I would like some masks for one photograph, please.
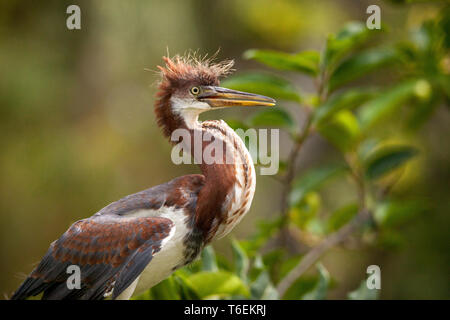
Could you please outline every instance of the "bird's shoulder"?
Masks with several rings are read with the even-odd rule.
[[[127,196],[108,205],[96,213],[93,217],[107,215],[126,216],[131,214],[137,210],[150,210],[157,211],[165,208],[182,209],[188,210],[190,213],[194,211],[198,194],[204,185],[205,179],[203,175],[197,174],[192,174],[176,178],[168,182]]]

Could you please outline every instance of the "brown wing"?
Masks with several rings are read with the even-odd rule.
[[[153,255],[161,249],[162,240],[168,237],[174,225],[171,220],[160,217],[135,218],[113,215],[97,215],[90,218],[78,221],[71,226],[59,239],[52,243],[46,254],[39,264],[14,294],[12,299],[24,299],[44,291],[43,299],[103,299],[106,292],[113,290],[111,297],[115,298],[132,283],[152,259]],[[66,269],[71,265],[79,266],[81,273],[80,289],[69,289],[67,285],[67,279],[71,276]]]

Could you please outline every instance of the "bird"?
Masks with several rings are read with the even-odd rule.
[[[168,182],[127,196],[108,205],[93,215],[73,223],[61,237],[51,243],[44,257],[13,294],[11,300],[20,300],[43,293],[40,299],[51,300],[71,299],[76,300],[126,300],[137,294],[144,292],[169,276],[176,270],[193,262],[199,255],[205,246],[229,233],[249,211],[255,191],[256,177],[253,161],[242,139],[222,120],[199,121],[199,115],[204,112],[227,107],[248,106],[273,107],[277,102],[270,97],[220,87],[220,80],[233,71],[234,60],[216,62],[211,58],[201,58],[190,55],[163,56],[164,65],[158,67],[159,80],[154,107],[156,121],[163,134],[173,145],[181,143],[200,167],[201,173],[181,176]],[[204,151],[214,143],[223,146],[215,151],[220,160],[232,159],[233,161],[206,161],[204,153],[193,150],[192,143],[196,134],[209,135],[209,139],[201,140],[200,151]],[[67,270],[71,266],[78,266],[80,281],[78,288],[69,287],[67,282],[70,275]],[[187,139],[172,139],[178,129],[188,134]]]

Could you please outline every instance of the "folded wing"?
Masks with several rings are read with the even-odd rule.
[[[90,218],[76,222],[57,240],[53,242],[38,266],[33,271],[14,294],[11,299],[23,299],[44,292],[43,299],[103,299],[105,295],[111,293],[113,299],[120,295],[139,275],[173,233],[174,226],[171,220],[161,217],[131,217],[116,215],[95,215]],[[67,271],[70,265],[78,266],[80,271],[80,288],[68,289],[67,281],[71,274]]]

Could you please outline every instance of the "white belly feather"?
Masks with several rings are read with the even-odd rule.
[[[159,210],[150,210],[140,209],[126,216],[143,217],[159,216],[173,220],[174,226],[168,237],[162,241],[161,250],[155,254],[151,261],[140,275],[117,299],[129,299],[132,295],[142,293],[166,278],[173,272],[173,268],[183,263],[184,259],[184,246],[183,242],[185,236],[188,232],[185,222],[187,217],[183,209],[175,209],[164,207]]]

